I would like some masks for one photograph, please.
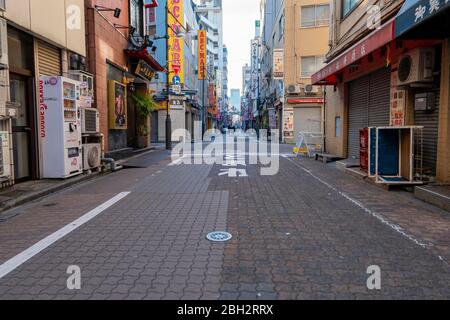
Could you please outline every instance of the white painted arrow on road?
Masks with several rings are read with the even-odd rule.
[[[244,169],[231,168],[229,169],[221,169],[221,171],[219,174],[219,176],[223,176],[228,175],[228,177],[248,177],[246,170]]]

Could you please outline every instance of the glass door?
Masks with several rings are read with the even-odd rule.
[[[13,145],[14,167],[15,179],[16,181],[27,180],[31,178],[31,141],[32,130],[30,124],[30,105],[29,98],[31,97],[30,82],[29,78],[11,74],[10,77],[10,85],[11,101],[16,103],[17,109],[17,117],[12,119]]]

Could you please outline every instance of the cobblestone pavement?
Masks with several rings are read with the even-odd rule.
[[[121,192],[128,191],[129,195],[94,218],[51,245],[0,279],[0,299],[388,299],[450,298],[450,270],[448,258],[450,214],[413,199],[407,192],[389,193],[317,162],[282,157],[278,175],[261,177],[258,165],[245,166],[248,177],[230,177],[222,174],[224,165],[171,165],[168,159],[144,169],[130,169],[106,176],[15,209],[16,216],[0,224],[0,265],[4,263],[39,241]],[[382,273],[381,290],[367,290],[367,268],[372,265],[379,265]],[[66,283],[69,276],[66,272],[69,265],[81,266],[81,290],[68,291]],[[216,230],[225,230],[233,234],[233,239],[225,244],[206,241],[206,233]]]

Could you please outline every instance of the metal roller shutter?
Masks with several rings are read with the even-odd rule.
[[[423,137],[423,165],[424,169],[430,169],[433,176],[436,174],[437,158],[438,133],[439,125],[439,113],[440,93],[440,89],[434,91],[435,95],[435,110],[431,112],[427,111],[415,111],[415,125],[424,126]]]
[[[391,78],[390,69],[384,68],[369,75],[360,78],[349,83],[349,111],[348,158],[358,159],[360,156],[359,130],[366,127],[372,127],[389,126],[390,118],[390,80]]]
[[[59,49],[42,41],[38,40],[37,42],[38,52],[38,68],[40,76],[44,75],[49,76],[56,76],[61,75],[61,69],[62,71],[61,62],[61,53]]]
[[[359,131],[360,129],[368,126],[368,111],[367,107],[368,99],[369,77],[363,77],[349,83],[349,101],[348,124],[348,157],[355,159],[359,158]]]
[[[369,104],[368,123],[369,127],[389,126],[390,122],[390,86],[391,76],[390,69],[385,68],[370,75],[369,100]]]

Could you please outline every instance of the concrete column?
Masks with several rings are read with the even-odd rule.
[[[438,141],[437,164],[437,181],[441,183],[450,183],[450,39],[448,38],[442,43],[442,65],[441,69],[440,96],[439,125]]]

